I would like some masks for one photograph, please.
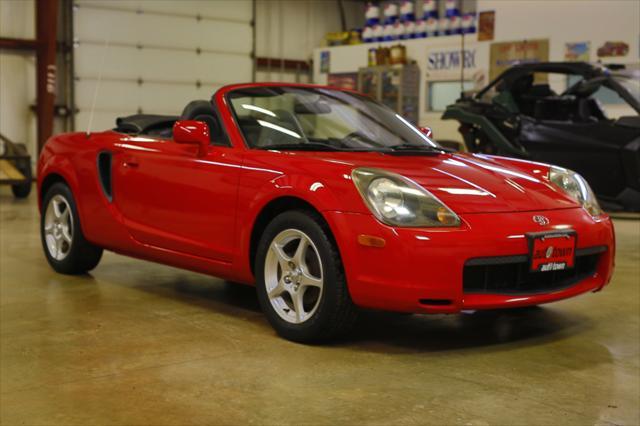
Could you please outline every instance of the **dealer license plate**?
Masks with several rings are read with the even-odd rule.
[[[530,269],[534,272],[541,272],[563,270],[574,267],[575,258],[576,236],[574,231],[560,233],[542,233],[528,234],[530,254]]]

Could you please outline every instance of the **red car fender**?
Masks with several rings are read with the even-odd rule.
[[[300,200],[312,206],[323,218],[328,224],[331,231],[335,235],[334,225],[328,216],[323,212],[332,211],[338,211],[340,204],[338,197],[322,181],[311,176],[295,174],[297,175],[282,175],[266,182],[261,188],[241,187],[238,202],[238,206],[247,206],[243,215],[239,208],[238,220],[252,226],[240,226],[238,238],[239,245],[235,261],[242,281],[254,283],[254,277],[251,268],[250,250],[251,242],[251,237],[260,213],[273,201],[287,197],[292,197]]]
[[[42,203],[44,195],[42,192],[42,186],[46,178],[54,174],[61,176],[69,185],[73,194],[79,194],[79,183],[75,168],[69,158],[60,154],[54,155],[46,144],[45,148],[42,152],[38,164],[38,179],[37,184],[39,197],[38,198],[38,204],[41,214],[43,208]],[[76,196],[76,205],[82,220],[82,215],[81,200]]]

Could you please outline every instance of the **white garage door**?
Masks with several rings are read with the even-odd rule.
[[[105,1],[79,0],[74,10],[75,50],[75,97],[78,110],[75,124],[78,131],[86,130],[99,76],[102,76],[95,102],[92,130],[102,130],[114,127],[116,117],[140,113],[172,114],[179,115],[186,104],[193,99],[209,99],[218,88],[226,84],[252,80],[252,27],[252,1],[222,1]]]

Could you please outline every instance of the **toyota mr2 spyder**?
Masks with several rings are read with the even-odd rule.
[[[347,331],[362,309],[428,314],[532,306],[601,290],[611,279],[615,251],[613,227],[584,178],[569,169],[523,160],[480,154],[459,154],[448,151],[391,109],[357,92],[319,86],[286,84],[246,84],[223,87],[208,101],[191,101],[180,116],[135,115],[118,119],[113,131],[60,134],[48,140],[38,161],[38,184],[43,250],[50,265],[61,274],[81,274],[96,268],[104,250],[216,276],[229,281],[255,285],[262,310],[275,330],[283,337],[302,343],[329,339]]]

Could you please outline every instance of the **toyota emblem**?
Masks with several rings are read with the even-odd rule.
[[[547,217],[540,215],[534,215],[532,219],[533,219],[534,222],[542,226],[547,225],[551,222],[550,221]]]
[[[552,256],[554,248],[552,247],[554,246],[549,246],[551,247],[548,247],[545,254],[546,258],[550,258]]]

